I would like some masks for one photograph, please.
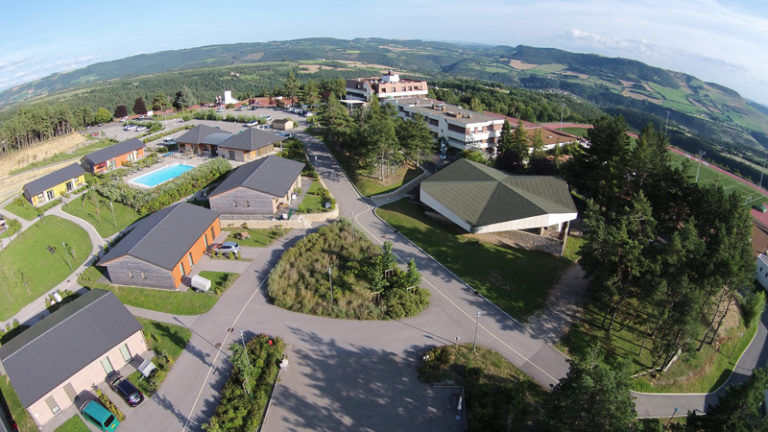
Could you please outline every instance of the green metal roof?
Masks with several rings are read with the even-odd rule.
[[[482,226],[554,213],[576,213],[577,211],[570,194],[567,183],[561,179],[551,176],[519,175],[510,175],[482,164],[464,159],[459,159],[421,183],[421,189],[457,216],[473,226]]]

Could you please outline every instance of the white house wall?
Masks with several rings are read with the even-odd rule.
[[[577,218],[577,213],[559,213],[555,214],[548,214],[494,224],[475,227],[474,233],[486,233],[515,230],[522,230],[546,227],[558,225]]]
[[[425,204],[445,217],[468,232],[472,231],[471,230],[471,225],[450,211],[426,192],[421,188],[420,196],[420,200]]]

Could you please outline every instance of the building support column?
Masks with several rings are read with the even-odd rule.
[[[568,237],[569,229],[570,225],[570,221],[567,221],[566,224],[565,228],[563,231],[562,247],[561,252],[561,257],[564,253]]]

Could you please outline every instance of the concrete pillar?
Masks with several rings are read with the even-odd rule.
[[[564,253],[568,237],[569,229],[570,225],[570,221],[567,221],[566,224],[565,229],[563,232],[563,241],[561,251],[561,257]]]

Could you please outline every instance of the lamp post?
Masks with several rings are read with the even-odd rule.
[[[678,412],[679,411],[678,407],[675,407],[672,415],[669,420],[667,424],[668,427],[675,416]]]
[[[66,242],[62,241],[62,245],[64,250],[64,254],[67,261],[68,266],[72,271],[72,268],[68,253],[67,248]]]
[[[695,183],[698,183],[699,174],[703,155],[707,154],[706,153],[705,151],[701,151],[700,149],[699,154],[699,158],[696,177]]]
[[[332,277],[332,268],[330,265],[328,268],[329,283],[330,289],[330,301],[331,307],[332,309],[333,301],[333,296]]]
[[[473,346],[473,353],[476,352],[476,341],[479,318],[481,314],[482,313],[478,311],[477,313],[476,311],[476,324],[474,333]]]

